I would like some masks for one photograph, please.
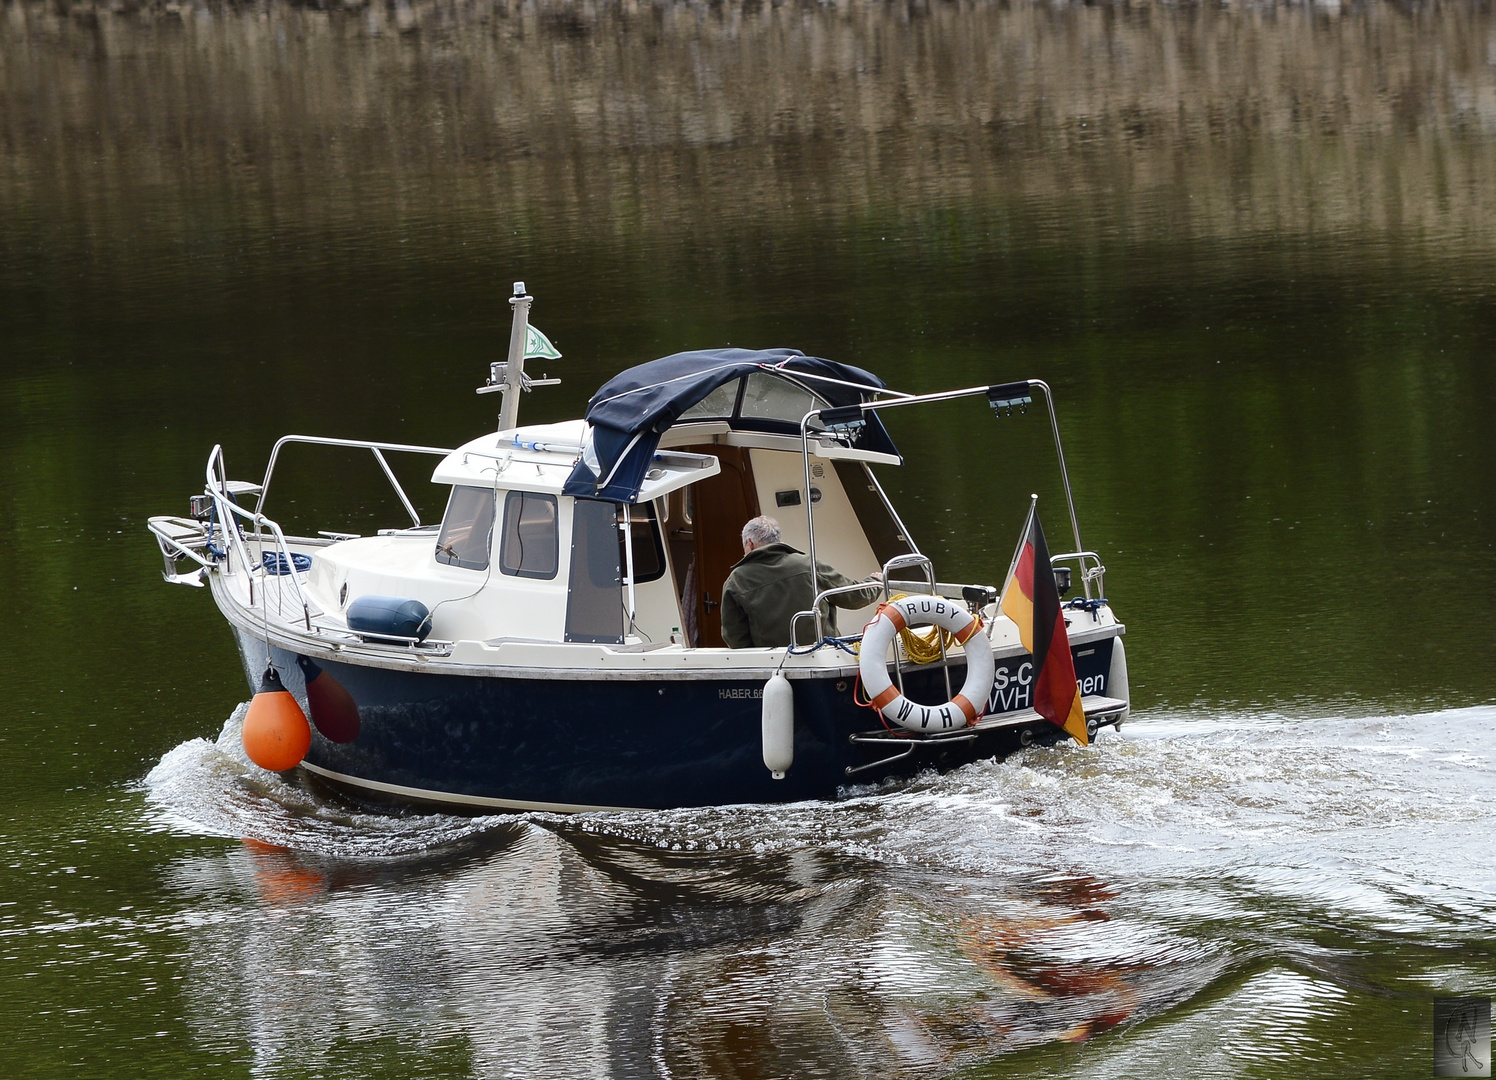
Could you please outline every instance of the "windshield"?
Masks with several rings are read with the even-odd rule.
[[[484,570],[488,568],[494,521],[494,492],[489,488],[454,486],[443,521],[436,545],[437,562],[475,570]]]

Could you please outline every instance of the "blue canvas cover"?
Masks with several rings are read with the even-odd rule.
[[[862,369],[806,355],[791,349],[756,350],[724,349],[677,353],[630,369],[613,378],[590,398],[585,418],[589,424],[588,445],[562,490],[568,495],[634,503],[662,434],[687,410],[723,384],[758,371],[819,376],[864,386],[869,392],[886,386],[878,377]],[[862,413],[866,423],[853,444],[860,449],[896,455],[897,451],[875,412]],[[864,391],[807,377],[800,383],[826,400],[833,407],[860,404]],[[790,425],[759,420],[741,423],[762,430],[790,430]]]

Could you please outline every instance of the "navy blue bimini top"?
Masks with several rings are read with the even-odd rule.
[[[822,397],[832,408],[860,404],[865,392],[885,388],[881,379],[864,370],[785,349],[762,350],[724,349],[678,353],[631,368],[610,380],[590,399],[585,417],[590,426],[582,459],[576,464],[563,489],[566,495],[634,503],[661,437],[683,414],[722,385],[760,371],[782,377]],[[874,412],[863,412],[865,426],[856,435],[854,445],[859,449],[897,455],[897,450]],[[743,417],[736,402],[728,421],[735,428],[798,434],[800,418]],[[823,382],[823,378],[856,385]],[[822,377],[796,379],[796,375]]]

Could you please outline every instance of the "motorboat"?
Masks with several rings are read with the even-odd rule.
[[[1036,557],[1065,599],[1060,620],[1086,736],[1127,718],[1129,703],[1123,629],[1105,597],[1105,565],[1081,540],[1050,387],[1034,379],[920,394],[897,391],[863,369],[785,349],[682,352],[624,370],[595,392],[582,419],[520,426],[521,394],[552,381],[525,374],[525,359],[546,354],[528,320],[533,298],[516,282],[509,352],[478,391],[502,393],[498,429],[451,448],[288,434],[275,443],[259,481],[230,480],[221,445],[209,453],[203,493],[189,497],[188,515],[150,518],[168,582],[208,588],[234,635],[254,697],[244,729],[252,759],[271,768],[295,767],[352,797],[475,812],[655,809],[822,799],[1071,737],[1035,710],[1036,660],[994,583],[942,582],[873,472],[903,462],[880,417],[883,411],[965,399],[1001,415],[1046,404],[1075,549]],[[787,544],[854,579],[879,585],[879,600],[840,618],[863,633],[832,634],[827,612],[838,594],[813,571],[816,599],[797,614],[785,645],[729,649],[722,635],[723,585],[742,554],[741,527],[760,513],[777,518]],[[281,451],[293,444],[369,452],[411,520],[366,536],[330,531],[291,536],[267,513]],[[424,523],[389,460],[408,453],[437,459],[430,481],[448,492],[442,520]],[[271,742],[304,725],[302,744],[256,755],[248,733],[260,701],[282,701]]]

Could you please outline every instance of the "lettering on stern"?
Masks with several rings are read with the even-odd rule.
[[[1035,673],[1031,661],[1025,661],[1015,666],[1008,664],[1000,665],[996,668],[993,688],[989,696],[986,712],[991,715],[1033,707],[1033,685]],[[1076,678],[1082,696],[1097,695],[1105,693],[1106,676],[1103,672]]]

